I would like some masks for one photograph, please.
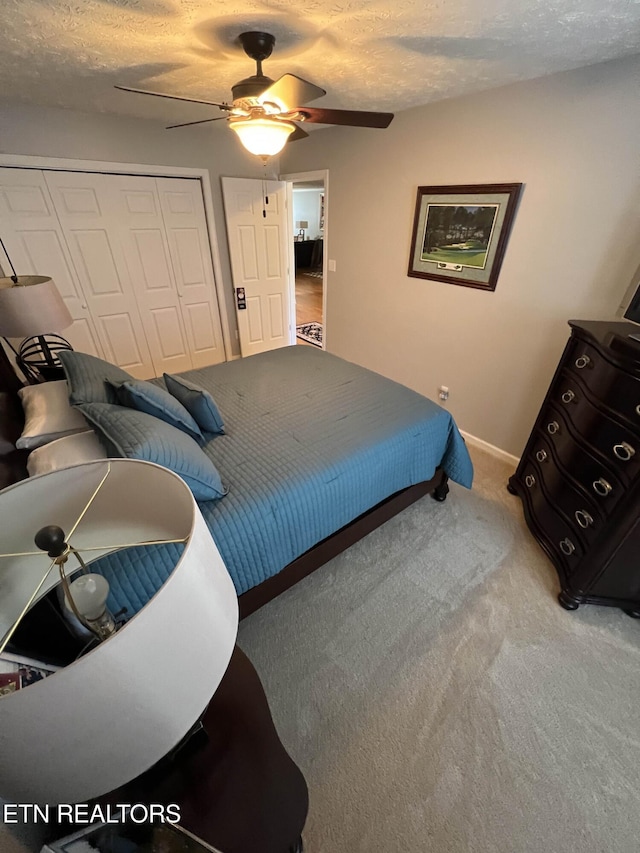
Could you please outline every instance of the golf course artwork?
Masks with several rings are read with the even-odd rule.
[[[418,187],[408,276],[426,278],[494,291],[522,187],[522,183],[461,186]]]
[[[484,269],[486,265],[488,249],[500,205],[481,206],[448,204],[428,204],[421,260],[452,264]]]

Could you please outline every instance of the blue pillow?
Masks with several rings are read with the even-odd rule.
[[[59,350],[57,354],[63,366],[69,389],[69,402],[73,405],[92,402],[111,403],[116,403],[116,391],[106,382],[121,382],[133,379],[128,373],[120,368],[94,356],[84,353],[71,350]]]
[[[218,408],[210,393],[180,376],[174,376],[164,373],[163,377],[168,390],[188,411],[194,418],[201,429],[207,432],[224,434],[224,425]]]
[[[201,431],[195,420],[183,405],[174,397],[165,390],[146,381],[133,379],[122,382],[108,382],[116,391],[117,402],[126,407],[140,411],[158,418],[185,432],[196,440],[204,440]]]
[[[170,469],[184,479],[197,500],[208,500],[223,497],[227,492],[213,463],[186,433],[149,414],[117,405],[96,402],[81,404],[78,408],[95,429],[111,457],[123,457],[153,462]]]

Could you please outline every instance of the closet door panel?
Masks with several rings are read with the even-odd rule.
[[[188,371],[193,366],[175,278],[155,179],[150,177],[113,175],[109,177],[109,202],[114,214],[129,273],[156,373]]]
[[[219,309],[217,301],[206,218],[200,181],[196,179],[158,178],[156,183],[171,256],[172,266],[176,282],[193,367],[200,367],[225,361],[225,357]]]
[[[44,175],[75,267],[79,276],[90,314],[95,324],[106,358],[139,378],[148,378],[155,375],[153,362],[129,274],[109,197],[108,176],[100,174],[46,171]]]
[[[18,274],[37,275],[48,275],[54,280],[74,320],[73,325],[61,332],[75,349],[100,357],[105,355],[78,280],[77,272],[70,254],[42,171],[30,169],[0,168],[0,233]]]

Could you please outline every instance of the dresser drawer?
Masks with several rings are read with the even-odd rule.
[[[565,573],[570,576],[577,567],[584,554],[584,546],[580,536],[562,515],[558,513],[549,497],[545,493],[542,476],[536,465],[531,460],[522,467],[522,481],[525,487],[523,496],[534,519],[537,526],[553,555],[556,563],[560,563],[564,568]]]
[[[579,538],[586,546],[595,541],[602,531],[605,523],[605,517],[596,501],[582,491],[579,485],[575,484],[572,478],[559,468],[554,458],[554,452],[551,445],[544,436],[540,435],[534,443],[533,453],[544,491],[551,504],[567,518],[575,530]]]
[[[579,340],[571,340],[563,364],[566,369],[579,376],[587,385],[592,394],[628,421],[631,427],[640,435],[640,379],[611,364],[594,347]]]
[[[563,412],[567,415],[574,427],[574,432],[606,458],[612,468],[626,481],[632,481],[640,470],[640,437],[613,417],[606,415],[589,400],[581,382],[569,372],[563,371],[552,389],[551,398]]]
[[[608,515],[625,494],[625,487],[613,467],[603,463],[600,459],[583,448],[573,436],[569,428],[566,416],[552,405],[548,405],[543,411],[538,423],[538,429],[552,446],[559,465],[588,495],[592,496],[597,506]]]

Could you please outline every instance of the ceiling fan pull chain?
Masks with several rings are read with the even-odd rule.
[[[263,178],[263,208],[262,213],[264,219],[267,215],[265,205],[269,205],[269,200],[266,179],[266,163],[264,163],[263,166],[265,173],[265,178]]]

